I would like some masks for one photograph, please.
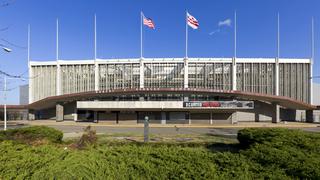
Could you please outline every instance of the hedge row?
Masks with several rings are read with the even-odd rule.
[[[32,126],[28,127],[13,129],[9,129],[6,131],[0,131],[0,141],[8,140],[12,140],[20,142],[30,143],[41,140],[46,140],[50,142],[57,143],[58,143],[62,142],[63,134],[61,131],[45,126]]]
[[[256,144],[261,144],[270,143],[274,146],[281,147],[288,147],[286,146],[297,148],[300,150],[314,152],[320,152],[320,133],[308,132],[296,129],[276,128],[248,128],[239,131],[237,137],[240,143],[243,147],[247,147]]]
[[[281,170],[288,176],[300,179],[320,179],[320,133],[308,132],[298,130],[279,128],[249,128],[238,131],[238,139],[241,145],[247,149],[241,151],[239,152],[251,161],[262,165],[264,169]]]
[[[320,179],[320,151],[319,149],[320,137],[318,133],[309,133],[298,130],[278,129],[270,128],[260,129],[246,129],[239,131],[238,138],[243,148],[234,153],[230,152],[216,152],[209,149],[205,146],[194,146],[154,144],[137,144],[133,143],[121,144],[101,144],[94,148],[90,147],[83,150],[78,150],[67,148],[61,144],[49,144],[38,146],[32,146],[20,143],[19,144],[6,140],[0,142],[0,179]]]

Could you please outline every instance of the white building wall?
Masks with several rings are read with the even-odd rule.
[[[136,87],[136,85],[128,82],[137,82],[140,88],[146,87],[146,83],[150,81],[152,85],[156,85],[162,88],[164,83],[166,88],[176,88],[176,83],[183,88],[205,88],[219,90],[235,90],[237,86],[235,80],[240,73],[231,73],[237,70],[234,63],[232,64],[232,58],[189,58],[188,63],[184,63],[184,58],[145,58],[143,59],[106,59],[90,60],[68,61],[61,60],[57,61],[37,62],[30,62],[31,70],[30,89],[31,91],[29,95],[30,103],[51,96],[82,92],[107,89],[112,83],[120,86],[124,89],[132,87]],[[308,101],[308,92],[305,88],[308,84],[308,76],[304,72],[308,70],[305,65],[310,63],[310,59],[279,59],[280,66],[285,64],[283,72],[280,76],[280,90],[279,95],[291,97],[301,101]],[[237,63],[245,63],[249,65],[257,65],[259,74],[253,74],[249,72],[250,76],[243,78],[238,78],[244,80],[243,85],[239,84],[238,87],[246,87],[248,83],[254,80],[258,81],[249,89],[237,90],[250,92],[265,93],[266,86],[272,83],[272,74],[268,73],[260,74],[266,71],[270,71],[264,63],[276,63],[276,58],[237,58]],[[100,66],[106,64],[123,64],[125,68],[117,68],[113,73],[107,72],[106,75],[114,81],[98,85],[102,78],[106,79],[97,67],[95,64]],[[131,81],[128,81],[127,65],[134,64],[140,63],[139,76],[140,79],[133,79],[137,76],[132,76]],[[147,81],[144,73],[148,73],[144,64],[159,64],[150,71],[154,74]],[[162,65],[172,65],[172,70],[165,69],[168,75],[159,74],[165,70]],[[175,64],[185,64],[184,70],[179,70]],[[315,94],[314,101],[316,105],[319,98],[317,93],[313,93]],[[299,72],[301,76],[294,77],[290,74],[298,74]],[[241,72],[247,73],[246,65]],[[267,94],[271,94],[277,91],[267,91]],[[217,82],[220,82],[221,87],[216,87]],[[211,66],[215,67],[217,63],[216,69],[210,69]],[[290,80],[281,80],[285,78],[289,77]],[[194,70],[198,74],[191,74]],[[268,69],[262,68],[260,72],[260,66]],[[221,71],[221,63],[223,66]],[[135,75],[135,71],[131,74]],[[273,89],[273,85],[269,88]],[[298,88],[291,88],[297,86]]]
[[[313,83],[313,104],[316,105],[320,105],[320,92],[319,94],[320,90],[320,83]]]

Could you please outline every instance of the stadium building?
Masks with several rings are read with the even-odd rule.
[[[265,58],[142,58],[140,59],[110,59],[54,61],[30,61],[29,66],[29,103],[27,107],[29,111],[29,119],[54,119],[58,121],[67,120],[80,121],[109,122],[113,124],[130,123],[141,123],[145,116],[149,117],[151,123],[168,124],[202,124],[235,123],[243,121],[257,122],[262,121],[278,122],[282,120],[300,120],[304,119],[309,122],[313,122],[313,112],[317,107],[312,104],[312,59]],[[304,112],[305,116],[301,118],[301,113],[296,112]]]

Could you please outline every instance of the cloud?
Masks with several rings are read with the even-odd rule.
[[[210,36],[216,34],[214,33],[219,33],[220,31],[220,29],[217,29],[209,33]]]
[[[225,30],[221,27],[231,27],[232,22],[230,18],[226,19],[222,21],[219,21],[218,24],[218,28],[210,32],[209,35],[211,36],[217,33],[223,32]]]
[[[219,21],[218,24],[219,27],[225,26],[230,27],[232,22],[231,23],[231,19],[229,18],[223,21]]]

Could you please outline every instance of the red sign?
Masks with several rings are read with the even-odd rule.
[[[204,102],[202,103],[202,107],[219,107],[222,105],[220,103],[215,101],[210,101],[212,102]]]

